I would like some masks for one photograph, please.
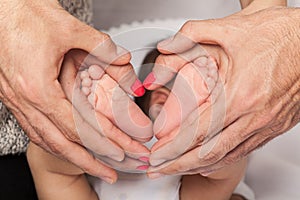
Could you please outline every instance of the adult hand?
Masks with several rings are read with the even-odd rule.
[[[61,65],[65,54],[72,49],[81,49],[87,52],[92,52],[95,57],[102,62],[116,66],[127,65],[121,70],[113,70],[117,67],[107,68],[107,73],[114,79],[121,84],[122,88],[129,93],[141,92],[141,86],[130,65],[129,67],[130,54],[122,48],[115,45],[108,35],[97,31],[81,22],[62,9],[56,0],[41,1],[27,0],[5,0],[1,2],[0,13],[1,24],[0,33],[1,42],[0,57],[0,99],[8,106],[32,141],[52,153],[73,163],[89,174],[103,178],[109,182],[115,181],[117,177],[115,171],[104,165],[90,154],[79,144],[81,143],[73,117],[72,105],[64,93],[58,80]],[[114,148],[110,155],[103,154],[113,159],[119,161],[124,159],[124,150],[120,148]],[[141,145],[135,152],[144,151]],[[103,153],[104,149],[99,148],[97,153]],[[116,128],[113,124],[111,130]],[[129,147],[131,139],[126,146]]]
[[[190,21],[186,23],[175,37],[159,44],[158,48],[164,54],[157,58],[157,64],[150,76],[146,81],[145,85],[150,89],[154,89],[160,85],[167,82],[173,77],[175,72],[179,71],[179,75],[189,82],[189,76],[180,71],[189,71],[185,67],[190,68],[200,56],[208,56],[210,52],[187,54],[194,56],[186,56],[187,52],[194,52],[195,44],[200,43],[217,45],[222,49],[215,54],[218,67],[218,78],[212,89],[206,88],[209,96],[205,97],[193,111],[176,124],[170,124],[171,108],[166,106],[159,117],[164,123],[155,122],[154,129],[160,141],[165,140],[159,145],[154,146],[150,160],[151,164],[157,166],[149,170],[150,176],[155,177],[156,173],[167,174],[189,174],[199,173],[206,174],[239,160],[257,148],[296,125],[300,119],[300,78],[299,57],[300,49],[299,26],[300,13],[298,9],[278,7],[263,10],[251,14],[242,12],[222,19],[201,21]],[[166,70],[162,73],[158,73],[161,65],[168,66],[173,70]],[[190,88],[197,92],[195,85],[189,84]],[[177,92],[176,85],[176,79],[172,90]],[[209,88],[209,81],[204,79],[205,85]],[[173,52],[181,54],[178,55],[172,54]],[[187,145],[181,148],[181,144]],[[221,111],[220,116],[217,111]]]
[[[153,136],[152,125],[151,121],[125,92],[121,89],[120,85],[101,69],[99,61],[92,56],[88,56],[88,53],[81,50],[71,50],[65,56],[60,75],[59,80],[68,100],[72,102],[74,109],[73,113],[78,134],[80,138],[80,142],[86,147],[92,151],[93,155],[116,169],[123,171],[130,171],[143,170],[147,164],[143,158],[145,156],[149,156],[149,149],[144,146],[140,143],[150,140]],[[109,159],[109,155],[115,155],[124,150],[126,157],[122,161]],[[85,89],[90,90],[88,93],[85,93]],[[123,65],[122,69],[127,68]]]

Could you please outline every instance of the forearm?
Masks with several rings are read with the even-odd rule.
[[[242,9],[244,9],[249,6],[252,7],[256,7],[259,9],[257,10],[263,9],[274,6],[286,6],[287,4],[287,0],[240,0],[241,5]]]

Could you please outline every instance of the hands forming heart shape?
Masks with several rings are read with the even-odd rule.
[[[55,155],[73,163],[87,173],[113,182],[118,178],[115,170],[103,164],[101,160],[122,171],[146,170],[151,178],[160,174],[191,174],[211,172],[241,159],[254,150],[296,125],[300,121],[299,36],[300,9],[274,6],[285,6],[282,1],[255,1],[240,12],[221,19],[188,21],[174,37],[158,45],[161,54],[157,57],[155,66],[142,85],[130,64],[130,54],[115,44],[107,34],[98,31],[81,22],[62,9],[58,2],[50,1],[24,1],[21,7],[19,1],[6,1],[0,8],[4,27],[1,33],[1,78],[0,99],[12,112],[32,142]],[[144,87],[154,91],[151,95],[154,104],[150,106],[150,113],[155,120],[154,124],[127,95],[140,96],[144,91]],[[154,134],[158,140],[150,150],[141,143],[150,139]],[[92,151],[97,160],[85,149]],[[92,52],[95,57],[89,56],[87,52]],[[198,44],[207,44],[202,47]]]
[[[73,102],[75,120],[80,138],[78,142],[93,152],[95,157],[119,170],[126,171],[146,171],[150,177],[157,177],[163,174],[207,174],[241,159],[260,146],[291,128],[299,122],[299,77],[298,59],[299,51],[285,51],[294,47],[294,41],[299,41],[297,35],[281,13],[298,16],[297,10],[286,8],[272,8],[253,13],[249,9],[223,19],[203,21],[188,21],[174,37],[158,44],[160,53],[142,85],[130,64],[119,66],[105,64],[79,50],[72,50],[66,56],[61,72],[60,81],[69,100]],[[152,91],[147,103],[141,107],[154,119],[154,123],[148,118],[126,93],[140,97],[144,92],[144,87]],[[291,35],[285,40],[272,33],[279,29],[267,30],[265,25],[260,22],[261,17],[271,28],[286,25],[279,30],[291,30]],[[159,140],[149,149],[141,143],[151,139],[154,135]],[[269,55],[272,51],[285,53],[280,58]],[[236,26],[243,18],[244,26]],[[289,18],[292,24],[298,22]],[[283,63],[285,68],[279,67]]]
[[[60,81],[68,99],[74,104],[74,117],[80,138],[80,143],[86,147],[98,158],[116,169],[123,171],[145,171],[150,165],[155,166],[165,162],[161,160],[155,160],[156,155],[163,155],[164,146],[173,145],[177,146],[176,152],[168,152],[169,156],[165,160],[173,160],[199,143],[198,134],[199,124],[192,122],[189,115],[195,116],[199,112],[196,108],[200,105],[212,101],[210,96],[218,81],[217,62],[223,62],[224,57],[220,48],[216,46],[204,46],[196,45],[190,50],[180,54],[174,61],[177,65],[170,63],[165,63],[162,56],[156,51],[148,55],[140,72],[153,70],[144,81],[143,85],[135,74],[131,65],[119,67],[102,63],[90,55],[81,50],[72,50],[65,57],[60,77]],[[153,136],[153,132],[158,140],[150,150],[141,143],[149,141]],[[125,93],[141,97],[145,92],[144,86],[149,89],[143,97],[138,98],[139,106]],[[154,128],[151,120],[144,113],[148,114],[154,122]],[[179,65],[185,66],[180,70]],[[179,66],[175,70],[173,66]]]

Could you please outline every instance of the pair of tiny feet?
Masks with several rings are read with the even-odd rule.
[[[92,65],[79,72],[80,82],[80,88],[81,92],[85,95],[92,106],[96,107],[97,103],[95,99],[95,89],[97,86],[98,82],[102,77],[105,73],[103,69],[98,65]],[[201,78],[206,82],[208,82],[204,80],[210,80],[212,79],[215,83],[216,82],[216,78],[217,70],[218,70],[217,65],[215,61],[212,57],[208,56],[210,57],[203,56],[196,60],[198,61],[193,63],[198,67],[203,69],[205,69],[200,72],[202,77]],[[133,91],[136,95],[136,96],[141,97],[145,92],[145,87],[146,89],[153,84],[155,84],[156,79],[154,74],[152,71],[145,79],[143,84],[138,80],[136,81],[132,87]],[[204,87],[203,89],[208,91],[210,90],[207,85],[205,89]]]
[[[101,90],[97,89],[101,83],[101,81],[103,85],[103,79],[107,79],[107,75],[101,67],[97,65],[92,65],[79,71],[80,85],[80,90],[84,95],[93,108],[97,111],[98,110],[107,109],[105,104],[99,102],[103,101],[98,101],[97,97],[102,95],[96,93],[100,91],[103,93],[110,93],[113,91],[103,91],[103,87]],[[193,92],[198,93],[194,96],[202,96],[206,94],[208,96],[213,87],[213,85],[217,83],[218,69],[217,64],[214,58],[210,56],[201,56],[193,61],[194,71],[197,71],[200,78],[204,84],[200,84],[201,86],[201,91],[196,91],[194,88]],[[132,89],[136,96],[141,96],[145,93],[145,89],[149,88],[153,84],[159,84],[156,79],[156,75],[152,71],[146,78],[142,84],[138,79],[133,85]],[[149,165],[149,158],[143,158],[143,160],[146,164],[139,167],[136,169],[143,171],[148,169]],[[118,84],[114,81],[106,81],[105,84],[112,84],[104,88],[113,88]],[[184,77],[188,79],[193,79],[193,77]],[[194,86],[189,86],[192,88]],[[199,87],[196,88],[199,90]]]

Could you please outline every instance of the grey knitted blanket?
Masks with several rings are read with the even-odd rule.
[[[23,131],[18,124],[16,120],[12,114],[0,100],[0,155],[14,154],[21,153],[26,151],[29,140],[25,133]],[[59,0],[63,8],[64,8],[71,14],[87,24],[91,25],[92,15],[92,0]]]

